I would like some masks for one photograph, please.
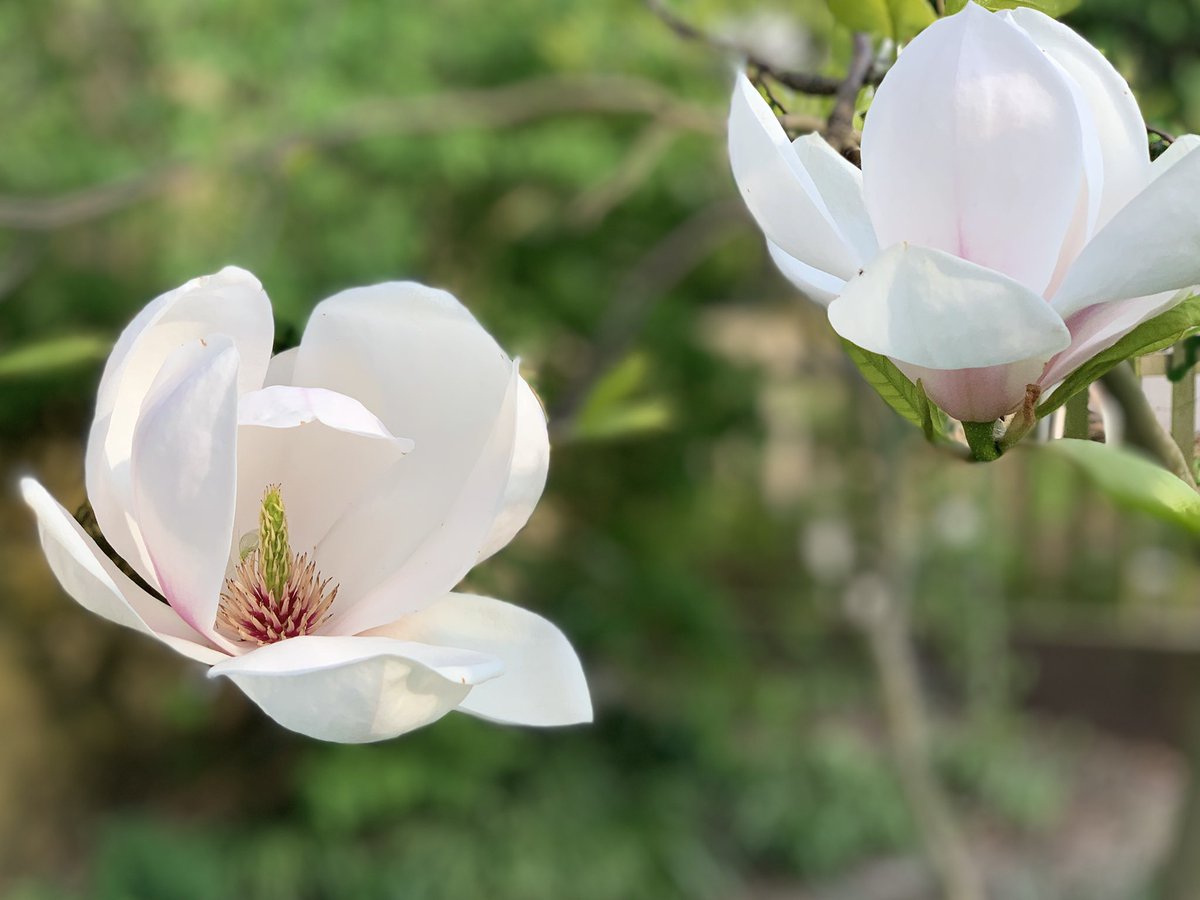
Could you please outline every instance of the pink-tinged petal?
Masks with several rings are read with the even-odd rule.
[[[498,600],[474,595],[452,593],[426,608],[372,631],[368,634],[476,651],[503,661],[504,674],[476,688],[460,703],[460,710],[492,721],[537,726],[560,726],[592,721],[592,705],[585,676],[575,651],[558,627],[532,612]]]
[[[54,575],[64,590],[85,609],[108,620],[151,636],[183,655],[203,663],[212,664],[227,658],[226,654],[209,645],[201,635],[185,623],[176,612],[137,586],[108,559],[69,513],[49,495],[39,483],[30,478],[23,478],[20,485],[23,498],[37,516],[41,545]]]
[[[293,428],[307,423],[317,422],[337,430],[360,436],[395,441],[407,452],[412,449],[412,441],[395,437],[379,419],[357,400],[324,388],[309,388],[275,385],[240,395],[238,407],[238,424],[280,429]]]
[[[945,370],[984,368],[1035,359],[1043,364],[1070,343],[1070,334],[1062,320],[1041,297],[1011,278],[941,251],[900,244],[885,251],[850,282],[829,308],[829,319],[836,333],[863,348],[912,365]]]
[[[1200,153],[1186,153],[1126,205],[1085,246],[1052,299],[1053,307],[1065,320],[1091,305],[1180,290],[1200,282]]]
[[[1024,401],[1027,386],[1038,382],[1044,368],[1043,359],[1031,359],[1008,364],[982,368],[950,370],[932,369],[897,362],[898,367],[914,382],[920,379],[928,397],[950,416],[964,422],[991,422],[1016,410]]]
[[[807,296],[811,300],[823,306],[828,306],[844,288],[845,280],[834,276],[805,264],[788,254],[777,245],[767,240],[767,246],[769,255],[781,273]]]
[[[1150,296],[1090,306],[1075,314],[1066,322],[1072,334],[1072,345],[1054,358],[1039,381],[1047,388],[1061,381],[1083,363],[1114,344],[1141,323],[1173,307],[1187,297],[1189,292],[1166,292]]]
[[[1171,144],[1151,165],[1150,170],[1152,180],[1160,177],[1194,150],[1200,145],[1200,136],[1192,134],[1178,136]]]
[[[215,336],[184,345],[166,359],[150,389],[134,431],[130,467],[134,517],[139,526],[159,585],[168,602],[194,628],[212,639],[216,611],[231,547],[236,483],[238,351],[229,337]]]
[[[379,484],[414,446],[411,440],[393,437],[389,429],[357,400],[325,389],[275,386],[240,396],[239,405],[237,496],[231,555],[238,554],[241,536],[257,531],[261,500],[268,485],[280,486],[287,512],[292,548],[298,552],[311,552],[344,513],[365,497],[374,497]]]
[[[1145,127],[1139,107],[1127,82],[1098,50],[1067,26],[1036,10],[1021,8],[1005,14],[1057,63],[1063,67],[1070,78],[1079,88],[1079,93],[1095,124],[1103,172],[1098,224],[1102,225],[1144,187],[1149,177],[1149,158]]]
[[[210,677],[227,676],[264,712],[285,728],[321,740],[348,743],[364,743],[392,738],[437,720],[459,705],[474,686],[503,673],[501,661],[487,655],[383,637],[335,637],[305,636],[270,644],[212,667]]]
[[[1022,30],[971,3],[962,13],[939,20],[913,39],[882,82],[865,123],[862,148],[865,201],[881,247],[904,241],[939,249],[1008,275],[1039,294],[1049,284],[1084,188],[1083,133],[1073,93],[1060,67],[1054,64]]]
[[[505,500],[515,448],[520,382],[516,367],[512,364],[509,388],[488,440],[441,521],[421,535],[419,542],[410,548],[396,544],[387,530],[398,515],[388,504],[406,502],[401,498],[365,503],[343,516],[317,548],[317,554],[328,575],[340,581],[346,601],[334,614],[329,627],[334,631],[355,633],[393,621],[403,614],[420,609],[447,593],[473,567]],[[397,469],[403,468],[421,450],[419,446]]]
[[[807,169],[766,102],[744,75],[739,73],[731,102],[728,149],[734,178],[748,208],[759,226],[769,239],[806,264],[845,277],[856,269],[862,256],[846,234],[842,233],[821,189]],[[830,201],[845,200],[847,175],[836,171],[835,181],[830,186]],[[853,209],[839,210],[848,220],[854,217]],[[834,168],[824,161],[823,173]]]
[[[479,554],[479,561],[489,557],[507,545],[529,520],[543,492],[548,474],[550,447],[545,412],[538,397],[522,377],[518,384],[515,439],[511,467],[500,511]]]
[[[238,377],[240,390],[258,389],[265,373],[274,334],[270,304],[258,281],[249,273],[231,266],[214,275],[198,278],[156,299],[143,309],[121,334],[106,365],[99,387],[96,412],[88,442],[86,465],[88,495],[101,528],[114,549],[148,581],[157,584],[140,533],[129,515],[132,505],[129,463],[134,428],[147,394],[165,359],[183,344],[218,333],[233,339],[242,361]]]
[[[294,384],[328,388],[358,399],[394,433],[414,440],[414,450],[377,482],[371,494],[349,508],[320,544],[322,567],[342,584],[347,606],[401,571],[423,573],[413,583],[434,586],[425,600],[445,594],[476,559],[502,506],[513,454],[519,380],[512,361],[463,306],[448,293],[412,283],[391,283],[343,292],[319,305],[310,319],[295,363]],[[358,625],[356,630],[391,621],[404,611],[383,609],[380,617]],[[416,558],[422,548],[439,547],[437,560]]]

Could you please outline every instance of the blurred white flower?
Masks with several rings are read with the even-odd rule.
[[[842,337],[892,359],[947,412],[962,421],[991,421],[1018,408],[1030,382],[1049,387],[1143,321],[1171,306],[1200,276],[1200,154],[1190,154],[1200,138],[1187,135],[1151,165],[1143,119],[1127,84],[1097,50],[1063,24],[1028,8],[993,14],[970,2],[962,12],[932,24],[908,45],[882,83],[865,119],[861,173],[814,133],[790,142],[768,106],[745,77],[738,77],[729,124],[729,149],[735,179],[781,270],[806,293],[828,306],[831,325]]]
[[[63,589],[90,611],[153,636],[236,683],[265,712],[287,728],[324,740],[358,743],[389,738],[434,721],[454,709],[503,723],[559,725],[590,721],[592,705],[575,651],[556,627],[533,613],[494,599],[451,592],[471,567],[506,544],[529,518],[545,483],[549,451],[545,416],[515,364],[452,295],[410,282],[345,290],[315,308],[298,348],[271,357],[273,328],[270,304],[257,279],[240,269],[228,268],[157,298],[137,316],[115,344],[101,381],[86,459],[87,493],[104,538],[166,604],[128,578],[36,480],[22,480],[23,496],[37,514],[43,549]]]

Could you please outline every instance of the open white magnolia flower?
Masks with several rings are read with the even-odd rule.
[[[766,103],[744,76],[737,79],[729,125],[729,150],[735,179],[781,270],[808,295],[829,306],[830,323],[842,337],[868,350],[889,357],[948,413],[964,422],[990,422],[1020,406],[1028,383],[1049,387],[1143,321],[1183,298],[1179,292],[1200,281],[1200,155],[1190,153],[1200,139],[1187,135],[1151,164],[1144,123],[1128,85],[1101,54],[1073,31],[1040,12],[1025,8],[993,14],[970,2],[963,11],[932,24],[907,46],[878,89],[864,122],[860,172],[814,133],[790,142]]]
[[[273,326],[270,304],[258,281],[246,271],[229,268],[166,293],[144,309],[118,339],[103,374],[87,450],[87,492],[103,537],[164,603],[125,574],[61,506],[32,478],[22,481],[23,496],[37,514],[43,549],[59,582],[84,608],[146,633],[235,682],[264,711],[285,727],[321,739],[353,743],[386,739],[431,722],[454,709],[506,724],[563,725],[591,720],[590,698],[578,658],[561,631],[541,617],[498,600],[451,592],[471,567],[506,544],[527,521],[544,487],[550,449],[541,405],[510,359],[462,305],[449,294],[413,283],[390,283],[344,291],[315,308],[298,348],[271,357]]]

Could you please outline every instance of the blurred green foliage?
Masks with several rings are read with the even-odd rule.
[[[599,718],[593,727],[556,732],[506,730],[459,716],[382,747],[324,747],[279,730],[238,695],[204,682],[199,668],[88,616],[51,586],[24,511],[8,500],[0,547],[6,603],[0,622],[0,721],[23,723],[0,747],[1,888],[11,898],[609,898],[728,897],[777,880],[833,878],[872,856],[912,852],[916,839],[882,739],[870,665],[841,612],[841,596],[864,563],[860,531],[880,510],[860,486],[862,422],[892,416],[876,397],[859,392],[819,312],[802,305],[774,273],[728,179],[721,137],[728,63],[676,37],[634,0],[566,4],[553,0],[339,3],[21,0],[0,5],[0,347],[23,376],[0,379],[0,437],[7,470],[38,470],[68,505],[82,500],[79,451],[100,370],[94,335],[112,337],[154,294],[232,262],[256,272],[276,305],[279,346],[295,343],[312,304],[340,288],[391,278],[414,278],[454,290],[522,361],[561,431],[544,502],[524,535],[470,583],[548,615],[573,638],[592,680]],[[1054,830],[1067,792],[1057,762],[1039,757],[1016,701],[1029,677],[1006,651],[1012,620],[1072,601],[1097,610],[1128,602],[1132,556],[1140,549],[1178,550],[1181,539],[1153,521],[1120,519],[1067,465],[1006,460],[986,469],[951,466],[914,433],[885,456],[894,483],[910,489],[904,527],[915,540],[918,628],[944,683],[934,696],[946,719],[940,763],[962,802],[1012,829]],[[1154,0],[1135,29],[1121,3],[1094,0],[1072,20],[1110,43],[1167,127],[1189,119],[1197,12],[1185,3]],[[753,41],[794,67],[835,72],[847,49],[822,0],[779,4],[678,3],[692,19]],[[655,250],[685,229],[696,259],[676,277],[656,263]],[[1164,573],[1153,600],[1197,582],[1192,566]],[[531,79],[554,79],[513,94],[484,93]],[[1168,18],[1170,35],[1141,38]]]

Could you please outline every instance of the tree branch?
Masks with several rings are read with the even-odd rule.
[[[851,139],[854,134],[853,124],[858,96],[872,68],[873,47],[869,34],[857,31],[853,36],[853,54],[847,75],[838,87],[835,103],[826,123],[825,137],[831,146],[844,153],[857,146],[857,140]]]
[[[212,166],[272,167],[297,147],[329,148],[383,135],[410,136],[473,129],[499,129],[553,117],[584,114],[647,116],[664,128],[713,134],[722,133],[723,122],[709,110],[689,103],[653,82],[620,76],[540,77],[495,88],[454,90],[429,95],[363,103],[318,126],[216,153],[215,160],[177,162],[122,180],[46,198],[0,195],[0,228],[29,231],[50,231],[91,221],[133,205],[149,197],[178,186]]]
[[[778,83],[796,92],[816,96],[836,96],[845,80],[829,76],[779,69],[749,48],[737,42],[707,32],[681,18],[669,9],[664,0],[645,0],[650,11],[679,36],[685,40],[701,43],[718,50],[739,57],[749,66],[755,68]],[[870,68],[870,62],[863,76],[864,83],[877,84],[882,78],[884,72]]]
[[[1129,444],[1145,451],[1158,460],[1163,467],[1170,471],[1195,490],[1196,482],[1178,446],[1157,420],[1130,364],[1126,362],[1118,365],[1102,376],[1101,382],[1124,413],[1125,437]]]

